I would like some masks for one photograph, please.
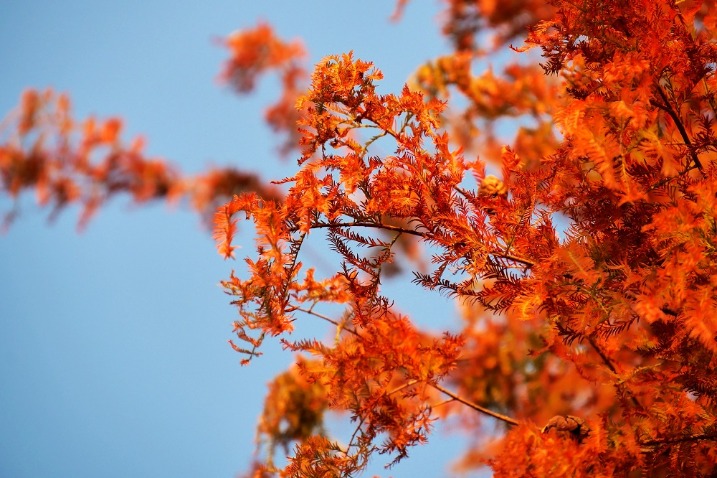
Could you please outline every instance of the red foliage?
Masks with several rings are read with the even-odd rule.
[[[224,44],[230,51],[230,57],[225,64],[219,79],[229,83],[236,92],[244,94],[252,91],[259,76],[273,70],[277,72],[282,83],[282,95],[278,101],[267,109],[265,118],[274,131],[288,135],[280,147],[280,153],[287,154],[296,147],[298,137],[295,126],[301,115],[301,111],[295,108],[295,102],[305,86],[305,81],[308,75],[301,61],[305,55],[304,49],[299,41],[285,42],[275,35],[270,25],[261,23],[252,29],[235,32],[224,40]]]
[[[222,203],[233,195],[248,191],[255,191],[267,198],[280,200],[281,195],[277,189],[263,184],[256,175],[230,168],[210,170],[195,177],[182,177],[177,168],[158,158],[148,158],[143,154],[144,140],[136,137],[128,146],[122,139],[122,121],[117,118],[101,120],[91,117],[81,122],[72,118],[69,97],[49,91],[27,90],[23,95],[19,108],[10,115],[11,125],[0,133],[0,188],[16,200],[25,189],[35,189],[39,204],[52,206],[51,218],[67,205],[78,203],[82,208],[79,226],[83,227],[102,204],[118,193],[128,193],[135,203],[144,203],[153,199],[164,198],[175,202],[185,195],[198,212],[209,216]],[[15,207],[4,216],[6,227],[19,211]]]
[[[712,1],[616,0],[481,2],[448,0],[443,29],[453,41],[455,51],[420,66],[407,86],[395,94],[377,94],[381,73],[372,63],[346,54],[324,58],[316,66],[307,90],[300,87],[302,48],[277,39],[266,24],[227,39],[232,56],[222,76],[240,92],[250,91],[261,72],[279,70],[285,93],[268,115],[278,129],[298,127],[285,145],[300,149],[299,167],[282,198],[240,173],[213,173],[189,182],[160,162],[143,159],[140,146],[122,146],[119,120],[89,121],[78,128],[70,118],[66,98],[30,92],[23,99],[12,134],[0,151],[1,186],[13,197],[29,186],[57,207],[80,200],[88,213],[113,192],[128,191],[137,201],[189,193],[200,211],[238,187],[257,191],[237,195],[216,209],[215,235],[221,255],[233,258],[238,219],[254,222],[257,250],[245,260],[246,271],[221,283],[240,313],[232,346],[249,361],[259,355],[264,339],[275,336],[297,356],[297,365],[272,382],[259,429],[260,441],[270,444],[254,465],[253,476],[354,476],[376,452],[400,461],[428,438],[435,420],[455,417],[475,430],[474,446],[456,466],[463,471],[488,464],[497,476],[715,476],[717,457],[717,141],[716,7]],[[414,284],[456,297],[461,313],[460,329],[436,335],[422,331],[384,295],[383,283],[396,273],[395,264],[430,253],[430,268],[414,272]],[[477,59],[485,60],[530,28],[519,51],[542,51],[542,68],[517,63],[475,74]],[[325,234],[340,264],[323,278],[299,259],[310,234]],[[322,426],[325,410],[348,414],[356,427],[349,437],[329,438]],[[505,117],[525,120],[511,144],[503,144],[492,128]],[[326,338],[293,338],[313,318],[327,323]],[[275,463],[275,445],[295,448],[287,463]],[[480,433],[483,419],[505,426],[492,438]],[[50,148],[42,131],[49,127],[58,141]],[[490,48],[477,48],[485,34],[495,39]],[[469,151],[481,153],[477,160],[466,160]],[[396,17],[407,3],[399,0]]]

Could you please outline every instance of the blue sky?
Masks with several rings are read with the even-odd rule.
[[[264,357],[249,367],[239,367],[239,357],[227,344],[235,314],[217,283],[240,263],[224,262],[216,253],[212,239],[193,212],[161,203],[137,208],[119,196],[100,211],[81,235],[76,232],[77,209],[67,210],[51,225],[30,194],[23,198],[21,215],[0,243],[0,477],[231,477],[247,468],[253,449],[254,429],[269,379],[288,365],[292,357],[269,343]],[[3,115],[15,106],[24,87],[50,87],[71,94],[75,117],[120,115],[131,136],[142,133],[148,141],[147,153],[172,161],[186,172],[199,172],[209,165],[235,165],[260,173],[266,180],[290,175],[296,162],[277,160],[275,139],[260,120],[263,109],[276,95],[276,82],[269,78],[252,97],[239,98],[215,81],[226,52],[212,40],[263,20],[269,21],[283,38],[302,37],[312,63],[326,55],[354,50],[357,57],[373,61],[385,73],[384,91],[397,91],[417,65],[447,50],[438,28],[439,1],[412,1],[401,23],[390,24],[393,1],[347,2],[232,1],[176,2],[153,0],[115,2],[76,0],[57,2],[0,0],[0,111]],[[430,446],[416,449],[409,460],[386,472],[379,457],[370,471],[385,476],[442,476],[461,443],[455,435],[434,435]],[[424,313],[437,329],[452,324],[451,307],[443,298],[417,289],[407,282],[396,302],[405,310]],[[6,198],[0,198],[0,214],[11,206]]]

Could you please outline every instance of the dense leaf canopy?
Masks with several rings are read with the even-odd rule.
[[[284,88],[265,118],[279,134],[282,154],[298,157],[297,173],[270,186],[239,170],[217,170],[187,178],[165,163],[144,156],[141,142],[123,143],[120,119],[75,121],[66,95],[28,90],[0,136],[0,189],[14,199],[30,187],[53,211],[75,201],[83,204],[82,224],[113,193],[129,193],[135,201],[188,196],[193,206],[213,223],[219,252],[228,259],[236,254],[233,238],[244,230],[255,231],[256,248],[222,284],[239,313],[232,345],[248,363],[261,355],[263,340],[279,340],[296,355],[296,364],[272,382],[258,429],[259,451],[250,476],[356,476],[377,453],[393,464],[429,438],[435,420],[456,417],[474,431],[471,449],[455,466],[464,471],[488,465],[496,476],[713,476],[717,471],[717,81],[717,8],[712,1],[623,0],[535,1],[444,0],[443,30],[454,51],[419,66],[401,92],[379,93],[382,74],[377,66],[348,52],[324,58],[309,73],[302,44],[279,39],[267,23],[226,38],[229,55],[221,77],[240,94],[250,93],[264,73],[277,73]],[[437,335],[421,329],[384,290],[386,280],[411,282],[402,271],[412,271],[414,286],[455,298],[460,307],[461,328]],[[302,253],[304,242],[323,235],[336,260],[334,273],[319,273]],[[330,437],[322,424],[329,409],[342,414],[355,425],[349,437]],[[294,338],[309,320],[326,324],[324,336]],[[497,131],[507,120],[513,129],[509,139]],[[401,0],[394,15],[398,21],[408,1]]]

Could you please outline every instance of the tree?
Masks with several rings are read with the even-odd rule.
[[[326,57],[314,68],[308,86],[301,45],[279,39],[266,23],[227,38],[230,55],[222,76],[240,93],[250,92],[261,74],[273,70],[283,82],[283,95],[267,112],[267,121],[282,135],[281,152],[300,156],[297,174],[270,187],[238,170],[221,170],[186,179],[165,164],[143,157],[141,144],[123,145],[119,120],[77,122],[70,117],[68,99],[48,92],[27,91],[0,150],[1,185],[12,197],[34,187],[41,201],[58,209],[73,201],[83,203],[82,225],[109,195],[126,191],[137,201],[188,196],[197,211],[212,219],[219,252],[227,258],[235,256],[234,235],[251,221],[258,246],[240,271],[221,282],[240,314],[232,344],[247,364],[261,355],[263,340],[278,340],[296,355],[296,364],[272,382],[258,429],[262,452],[250,472],[255,476],[352,476],[364,469],[370,456],[385,453],[390,464],[407,457],[411,448],[426,441],[435,419],[457,418],[476,430],[474,447],[458,464],[464,471],[488,464],[497,476],[714,476],[717,459],[715,408],[717,381],[716,257],[715,122],[715,4],[707,1],[520,1],[504,3],[447,0],[443,29],[455,51],[418,67],[413,78],[400,92],[379,95],[380,70],[350,53]],[[415,285],[454,297],[461,304],[462,328],[436,335],[420,330],[383,291],[386,282],[403,280],[411,269]],[[325,274],[309,266],[302,247],[319,235],[327,237],[336,270]],[[328,410],[343,412],[355,425],[350,437],[329,437],[322,424]],[[326,323],[326,335],[298,338],[308,320]],[[516,135],[507,145],[498,130],[509,118]],[[475,70],[487,61],[506,64],[499,72]],[[285,450],[291,455],[286,464],[277,457]],[[396,18],[408,2],[400,1]]]

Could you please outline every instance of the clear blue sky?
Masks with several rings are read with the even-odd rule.
[[[269,345],[263,358],[249,367],[239,367],[239,358],[227,344],[235,314],[218,285],[235,264],[222,261],[197,216],[183,208],[171,208],[162,203],[136,208],[120,197],[101,210],[83,234],[76,233],[77,209],[66,210],[54,224],[47,224],[47,211],[38,209],[31,194],[23,198],[21,215],[0,241],[0,477],[231,477],[247,468],[253,449],[254,429],[269,379],[288,364],[292,356]],[[392,1],[343,2],[246,1],[175,2],[166,0],[90,1],[0,0],[0,114],[14,108],[24,87],[50,87],[70,93],[76,117],[121,115],[131,135],[142,133],[148,140],[148,154],[164,157],[190,173],[212,165],[234,164],[261,173],[266,180],[290,174],[295,161],[279,162],[275,154],[276,141],[260,120],[263,107],[273,99],[277,84],[268,80],[254,97],[240,99],[216,83],[216,76],[227,53],[212,41],[264,18],[285,38],[302,37],[313,62],[328,54],[354,50],[357,57],[373,61],[385,73],[384,91],[398,91],[415,66],[447,50],[436,20],[440,7],[438,0],[417,0],[409,4],[403,22],[389,23]],[[386,472],[379,457],[370,472],[398,477],[447,475],[446,464],[461,446],[456,436],[434,434],[430,446],[416,449],[409,460]],[[437,329],[454,323],[444,299],[406,285],[398,304],[405,310],[424,311]],[[0,214],[11,206],[5,198],[0,198]]]

